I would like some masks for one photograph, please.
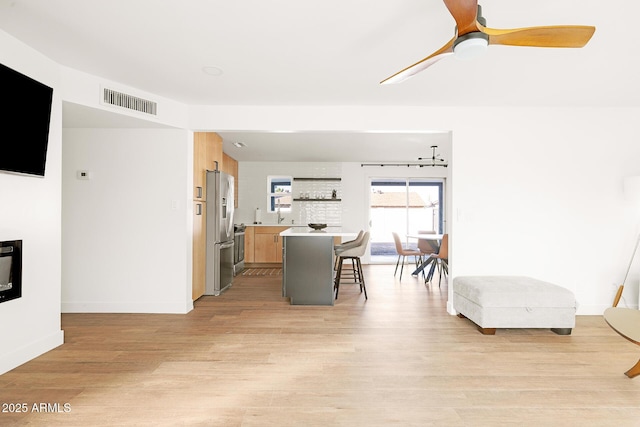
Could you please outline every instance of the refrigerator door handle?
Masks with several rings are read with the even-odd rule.
[[[220,249],[224,249],[229,248],[234,246],[234,240],[218,244],[220,245]]]

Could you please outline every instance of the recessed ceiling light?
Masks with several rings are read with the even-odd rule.
[[[202,71],[206,74],[213,76],[221,76],[224,72],[221,67],[213,66],[206,66],[202,68]]]
[[[240,148],[246,147],[246,144],[245,144],[241,142],[234,142],[232,143],[235,147]]]

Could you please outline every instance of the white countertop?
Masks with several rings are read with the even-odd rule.
[[[345,231],[340,227],[328,227],[324,229],[320,230],[314,230],[307,226],[294,226],[280,233],[280,236],[287,237],[295,236],[316,237],[334,237],[338,236],[343,237],[351,237],[355,238],[358,234],[357,232],[351,232]]]

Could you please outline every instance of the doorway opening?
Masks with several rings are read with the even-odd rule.
[[[424,178],[372,178],[370,186],[371,192],[369,213],[370,221],[370,262],[374,264],[396,263],[398,257],[392,233],[396,232],[400,237],[405,247],[417,248],[417,240],[406,237],[425,231],[431,231],[441,235],[444,231],[445,206],[444,195],[444,179]]]

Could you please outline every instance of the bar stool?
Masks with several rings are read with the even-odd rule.
[[[355,247],[360,245],[362,241],[364,234],[364,230],[360,230],[357,236],[354,240],[343,242],[340,244],[334,245],[334,253],[336,257],[334,267],[334,271],[338,266],[338,260],[341,253],[347,249]]]
[[[365,299],[368,299],[363,271],[360,257],[364,255],[369,239],[369,231],[363,233],[361,241],[358,246],[348,248],[341,252],[338,258],[338,263],[337,270],[334,281],[335,297],[337,300],[340,283],[343,282],[345,278],[353,278],[353,282],[348,283],[360,284],[360,291],[364,293]],[[344,260],[351,260],[352,269],[352,274],[343,277],[343,266]]]

